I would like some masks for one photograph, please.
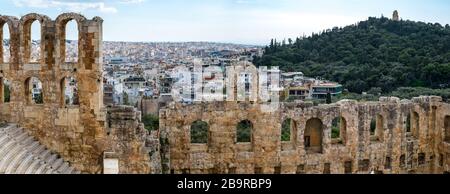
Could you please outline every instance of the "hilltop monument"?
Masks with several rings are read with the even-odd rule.
[[[397,10],[396,9],[393,13],[393,15],[392,20],[395,21],[399,21],[399,14]]]

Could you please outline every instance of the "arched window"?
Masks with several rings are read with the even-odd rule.
[[[61,92],[62,90],[61,99],[61,104],[64,105],[79,105],[79,99],[78,92],[79,94],[78,88],[78,84],[75,78],[71,77],[66,77],[61,80]]]
[[[408,114],[406,120],[405,126],[407,135],[410,135],[407,133],[411,133],[411,114]]]
[[[31,18],[26,20],[25,20],[22,27],[23,27],[23,50],[23,59],[24,63],[36,64],[41,62],[41,55],[43,55],[43,51],[42,48],[43,42],[41,42],[42,36],[43,36],[41,32],[42,30],[42,26],[41,21],[35,18]]]
[[[399,161],[400,159],[399,163],[400,161],[400,167],[405,167],[406,165],[406,158],[405,154],[403,154],[401,155]]]
[[[208,142],[208,135],[209,127],[207,123],[203,121],[196,121],[192,123],[190,131],[191,141],[191,143],[198,144],[207,144]]]
[[[43,87],[42,83],[39,79],[34,77],[29,77],[25,82],[25,95],[27,100],[27,104],[43,104]]]
[[[307,152],[314,153],[322,153],[322,147],[323,129],[323,125],[321,120],[316,118],[312,118],[314,119],[309,119],[306,123],[305,133],[304,136],[304,145]]]
[[[0,77],[0,103],[3,103],[4,101],[4,88],[3,77]]]
[[[370,125],[370,133],[371,137],[369,138],[373,141],[382,141],[384,136],[384,120],[382,115],[378,114],[376,117],[372,118]]]
[[[411,125],[412,127],[412,134],[414,138],[419,138],[420,123],[419,120],[420,122],[420,117],[418,113],[417,112],[413,112],[412,117]]]
[[[295,137],[296,131],[296,124],[294,120],[290,118],[287,119],[283,121],[285,122],[282,123],[281,136],[281,141],[286,142],[293,141]]]
[[[65,42],[64,54],[65,60],[64,62],[69,63],[77,63],[78,61],[79,53],[79,38],[78,25],[76,21],[74,20],[69,20],[66,24],[63,35],[64,36],[62,40],[66,41]]]
[[[10,102],[10,83],[7,79],[0,77],[0,103],[6,103]]]
[[[30,27],[31,31],[29,38],[30,39],[26,41],[30,44],[29,47],[29,62],[32,63],[39,63],[41,59],[42,50],[41,45],[41,35],[42,37],[41,30],[41,24],[39,21],[35,20],[36,21],[33,21]]]
[[[374,118],[372,118],[370,124],[370,135],[373,136],[375,135],[376,127],[376,119]]]
[[[331,135],[332,139],[332,143],[336,143],[345,144],[346,140],[346,120],[342,117],[336,117],[332,122],[332,126],[331,130],[332,134]]]
[[[237,128],[237,141],[238,143],[242,143],[251,142],[252,140],[252,135],[253,127],[252,123],[248,120],[245,120],[238,123]]]
[[[445,136],[445,141],[449,143],[450,143],[450,116],[446,116],[444,120],[444,124]]]
[[[10,62],[11,55],[10,48],[10,36],[9,25],[8,23],[4,23],[2,27],[1,23],[0,24],[0,28],[1,26],[2,28],[2,33],[0,33],[0,39],[2,42],[1,46],[2,46],[1,52],[2,50],[2,56],[1,54],[2,59],[0,62],[5,64]]]

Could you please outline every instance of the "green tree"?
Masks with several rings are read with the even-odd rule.
[[[4,102],[10,102],[10,90],[9,85],[6,85],[5,83],[4,88]]]
[[[191,143],[207,143],[208,141],[208,128],[209,128],[207,123],[202,121],[196,121],[192,123],[191,128]]]
[[[43,97],[42,93],[38,93],[37,95],[33,97],[33,99],[36,105],[37,104],[43,104]]]
[[[374,95],[380,95],[382,93],[382,89],[379,87],[373,87],[366,93]]]
[[[387,94],[401,87],[426,87],[434,89],[450,88],[450,28],[446,25],[418,22],[406,20],[398,21],[392,21],[385,17],[380,18],[370,17],[367,21],[362,21],[357,24],[339,28],[327,29],[320,33],[314,33],[308,37],[304,36],[296,38],[294,44],[281,44],[272,38],[270,45],[265,48],[264,56],[254,58],[254,64],[258,66],[279,66],[282,71],[302,71],[307,77],[320,77],[342,83],[351,93],[360,93],[365,92],[372,88],[381,88],[383,94]]]
[[[330,92],[328,92],[326,98],[326,102],[327,104],[331,104],[332,102],[332,96]]]
[[[130,104],[129,101],[129,95],[125,92],[123,92],[122,96],[123,94],[123,104],[125,105],[129,105]]]
[[[292,119],[288,118],[290,119],[286,119],[282,124],[281,137],[281,141],[285,141],[286,142],[291,140],[291,133],[292,121],[293,123]]]
[[[340,137],[340,124],[341,120],[338,116],[338,118],[333,119],[332,124],[332,139],[335,139]]]
[[[142,122],[144,123],[145,129],[149,130],[147,131],[152,131],[160,129],[159,128],[159,117],[155,115],[151,114],[147,114],[142,117]]]
[[[241,121],[237,126],[237,142],[251,142],[251,135],[252,129],[253,127],[251,122],[247,120],[243,121]]]

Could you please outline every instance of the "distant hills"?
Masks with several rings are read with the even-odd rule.
[[[394,21],[384,17],[379,18],[371,17],[367,20],[341,28],[336,27],[308,37],[300,37],[293,39],[281,40],[273,40],[265,49],[263,57],[253,59],[256,66],[277,66],[286,71],[303,71],[307,76],[320,77],[342,83],[351,92],[359,93],[372,90],[388,93],[400,87],[414,87],[449,88],[450,84],[450,26],[412,21]]]

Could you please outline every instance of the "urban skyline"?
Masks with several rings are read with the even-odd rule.
[[[271,38],[281,39],[307,35],[337,26],[341,27],[353,24],[366,19],[369,15],[379,17],[383,15],[391,18],[392,10],[399,10],[401,18],[411,20],[445,24],[450,23],[450,17],[447,13],[450,2],[442,0],[426,1],[413,0],[413,2],[404,0],[396,1],[352,1],[325,0],[312,2],[306,1],[283,0],[279,1],[259,0],[228,0],[210,1],[194,0],[190,1],[170,0],[166,1],[154,0],[116,0],[112,1],[96,0],[6,0],[2,5],[2,15],[14,15],[35,12],[43,13],[53,18],[62,12],[71,11],[81,13],[88,18],[98,15],[105,19],[104,26],[104,41],[158,42],[189,42],[194,41],[232,43],[256,45],[267,45]],[[68,40],[77,35],[68,31]]]

